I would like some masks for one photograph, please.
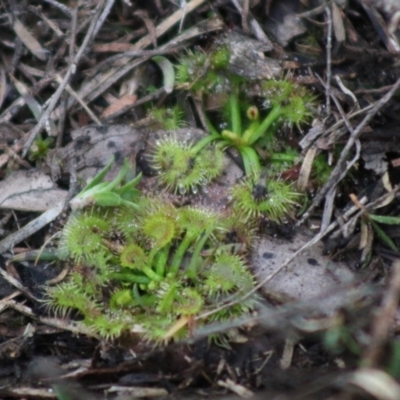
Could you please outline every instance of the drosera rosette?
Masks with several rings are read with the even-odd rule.
[[[246,176],[251,177],[256,180],[261,176],[261,162],[256,147],[261,145],[266,146],[268,150],[273,150],[273,145],[277,128],[283,124],[300,126],[311,118],[313,106],[315,99],[305,88],[287,79],[262,81],[259,85],[258,95],[265,98],[264,105],[267,112],[260,110],[255,104],[251,104],[246,107],[245,118],[243,118],[241,92],[239,83],[230,90],[224,111],[226,127],[220,131],[216,129],[211,120],[207,118],[207,125],[210,135],[202,140],[203,145],[216,141],[222,142],[225,147],[234,147],[241,155]]]
[[[229,226],[239,227],[231,222],[225,225],[226,215],[203,207],[192,205],[178,207],[169,201],[167,196],[147,196],[135,193],[135,208],[123,202],[116,206],[87,206],[72,213],[63,233],[61,243],[66,261],[73,261],[68,277],[58,284],[47,288],[46,304],[62,317],[78,317],[94,334],[110,340],[125,335],[135,335],[154,344],[175,340],[192,335],[195,326],[211,320],[196,317],[218,308],[221,302],[236,299],[255,288],[255,280],[237,249],[238,237],[231,245],[228,235],[224,235]],[[247,303],[243,306],[234,305],[227,307],[231,310],[220,316],[224,318],[240,317],[251,309]],[[213,320],[219,320],[213,313]]]
[[[254,181],[249,179],[237,184],[231,189],[232,207],[246,220],[256,220],[262,216],[273,222],[280,223],[284,222],[288,218],[293,218],[300,194],[295,190],[294,185],[282,179],[273,179],[268,178],[265,183],[254,183]]]
[[[162,139],[157,140],[154,146],[150,159],[150,165],[158,172],[160,183],[168,189],[183,195],[190,192],[197,193],[199,188],[206,185],[221,174],[225,164],[225,155],[219,146],[196,144],[193,145],[184,140],[179,140],[175,135],[170,135]]]

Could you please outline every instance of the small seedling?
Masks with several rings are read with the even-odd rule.
[[[45,159],[53,143],[53,138],[48,137],[48,138],[43,139],[39,136],[34,142],[29,152],[29,159],[33,161],[41,161]]]
[[[96,177],[92,179],[84,189],[70,201],[70,206],[72,210],[82,209],[90,205],[107,206],[117,206],[124,205],[136,208],[137,206],[132,201],[127,199],[133,199],[138,192],[136,186],[139,182],[141,178],[141,174],[129,182],[122,184],[128,172],[129,168],[128,162],[125,160],[121,170],[115,179],[111,182],[103,182],[103,180],[111,168],[114,163],[114,159],[111,160]]]

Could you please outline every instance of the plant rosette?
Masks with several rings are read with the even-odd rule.
[[[228,100],[223,114],[225,120],[223,124],[227,127],[219,132],[208,118],[206,120],[210,135],[199,142],[198,146],[204,146],[215,141],[222,142],[225,147],[235,147],[241,156],[246,175],[256,181],[260,178],[263,161],[255,149],[258,144],[265,146],[273,153],[276,133],[278,126],[285,124],[290,127],[294,125],[299,126],[310,119],[312,115],[311,111],[314,101],[314,97],[310,95],[306,89],[288,80],[283,80],[273,80],[262,82],[260,92],[267,99],[263,102],[267,110],[262,112],[254,105],[247,106],[244,119],[242,111],[243,107],[240,90],[240,86],[238,86],[228,94]]]
[[[192,332],[191,321],[201,314],[206,313],[233,299],[238,299],[255,287],[255,280],[243,257],[235,252],[240,236],[236,236],[231,244],[229,236],[222,233],[230,229],[240,230],[240,226],[223,214],[198,206],[187,206],[177,207],[162,197],[148,197],[135,192],[135,208],[125,204],[118,206],[88,206],[72,213],[62,232],[60,246],[64,259],[73,261],[74,266],[65,280],[57,285],[48,287],[46,305],[63,317],[67,316],[70,310],[75,310],[81,317],[83,322],[96,334],[110,340],[125,335],[134,334],[154,343],[159,343],[188,336]],[[256,294],[249,303],[230,305],[225,312],[208,319],[197,321],[198,324],[243,316],[256,308],[257,300]],[[91,189],[100,183],[98,178],[94,184],[89,184]]]

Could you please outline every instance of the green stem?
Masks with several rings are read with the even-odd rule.
[[[251,138],[254,132],[258,129],[260,125],[260,121],[258,120],[254,121],[253,121],[248,128],[249,129],[246,129],[242,136],[242,142],[246,144],[244,145],[248,145]]]
[[[250,145],[257,141],[267,130],[274,121],[280,116],[282,108],[281,105],[277,105],[272,108],[268,115],[259,126],[252,134],[248,141],[249,146]]]
[[[140,276],[130,273],[118,272],[114,272],[109,274],[109,278],[121,281],[134,283],[141,284],[148,284],[150,281],[149,277],[145,276]]]
[[[208,129],[211,133],[213,135],[217,135],[218,137],[219,133],[215,127],[213,125],[207,116],[205,114],[205,119],[206,125]]]
[[[208,135],[196,143],[191,149],[192,154],[195,155],[200,151],[206,146],[213,141],[222,139],[222,136],[218,133],[216,134]]]
[[[155,300],[156,302],[156,297],[151,295],[142,295],[139,293],[139,289],[137,285],[138,284],[135,284],[132,289],[132,296],[135,302],[135,304],[144,307],[154,306]]]
[[[241,136],[236,133],[232,131],[227,130],[223,130],[221,133],[222,138],[224,139],[230,144],[237,148],[239,148],[245,145]]]
[[[171,274],[176,275],[179,270],[184,255],[191,244],[195,239],[195,238],[192,234],[187,231],[185,236],[184,239],[183,239],[175,252],[174,256],[171,263],[170,272]]]
[[[153,265],[153,261],[156,255],[160,249],[161,248],[156,246],[151,249],[147,258],[147,263],[150,267],[151,266]]]
[[[247,146],[239,149],[240,154],[241,154],[244,166],[246,176],[250,177],[254,179],[258,179],[260,175],[261,171],[261,167],[260,165],[259,158],[256,152],[253,148]]]
[[[175,300],[177,294],[177,290],[178,286],[177,283],[173,283],[163,297],[158,306],[158,311],[162,313],[166,312],[168,313],[172,311],[173,304]]]
[[[157,274],[161,276],[165,276],[165,268],[167,263],[170,250],[171,244],[169,244],[164,247],[156,254],[155,261],[155,269]]]
[[[200,253],[203,249],[205,244],[209,238],[212,232],[211,230],[208,232],[204,233],[202,237],[198,242],[195,247],[190,263],[186,270],[186,275],[191,279],[195,279],[197,274],[197,269],[198,265],[201,260],[200,255]]]
[[[236,93],[234,94],[230,94],[229,99],[229,103],[231,118],[232,127],[232,131],[239,135],[241,134],[241,120],[239,103],[238,99],[238,95]]]
[[[141,297],[139,293],[138,285],[136,284],[134,284],[132,288],[132,296],[134,300],[135,300],[138,305],[142,305],[142,301]]]
[[[129,168],[127,160],[125,159],[122,167],[116,178],[107,185],[103,190],[104,191],[111,191],[115,188],[122,182],[128,171],[128,167]]]
[[[158,282],[163,280],[163,277],[159,275],[148,266],[145,266],[141,268],[141,271],[151,279],[151,280],[156,281]]]
[[[284,153],[276,153],[272,154],[269,160],[272,162],[294,162],[298,156],[296,155]]]

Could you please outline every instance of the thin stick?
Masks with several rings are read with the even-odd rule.
[[[97,19],[95,27],[93,33],[93,37],[96,37],[104,22],[108,16],[108,15],[110,12],[115,0],[106,0],[106,3],[102,12],[98,19]]]
[[[88,46],[90,42],[93,38],[93,34],[96,24],[97,19],[98,18],[94,17],[89,28],[82,44],[79,50],[74,59],[71,63],[63,80],[63,81],[52,96],[46,109],[41,116],[37,124],[31,133],[27,141],[24,146],[22,153],[22,156],[25,157],[37,135],[41,130],[49,118],[51,113],[54,109],[62,94],[71,77],[76,70],[77,65],[82,57]],[[100,1],[96,10],[96,15],[99,15],[104,2],[104,1]]]
[[[382,305],[379,311],[375,313],[376,317],[372,324],[372,329],[371,340],[365,352],[363,359],[363,367],[373,367],[377,366],[381,352],[383,352],[384,347],[392,325],[395,318],[400,297],[400,260],[398,259],[392,264],[392,274],[389,288],[384,293],[384,297],[382,301]]]
[[[73,12],[73,10],[69,7],[63,4],[58,2],[55,0],[42,0],[52,5],[60,10],[69,16],[71,16]]]
[[[349,153],[361,134],[364,128],[378,112],[393,96],[400,86],[400,78],[399,78],[388,93],[379,100],[367,114],[350,136],[344,148],[341,153],[340,157],[328,181],[319,192],[314,199],[312,204],[302,218],[296,225],[299,226],[307,219],[323,199],[332,186],[332,182],[338,183],[344,177],[342,173],[346,169],[345,166],[346,160]]]
[[[101,126],[103,125],[101,122],[89,107],[80,97],[77,92],[74,91],[68,83],[65,87],[65,88],[68,93],[75,98],[82,107],[88,114],[96,124]],[[60,84],[62,83],[62,79],[57,73],[56,77],[56,81]]]
[[[11,249],[15,245],[20,242],[24,240],[42,228],[50,222],[57,218],[63,210],[64,206],[64,201],[61,201],[54,207],[48,210],[22,228],[11,234],[4,239],[0,241],[0,255]]]
[[[326,69],[327,67],[326,74],[326,85],[325,89],[326,101],[326,112],[329,116],[331,112],[330,97],[331,77],[332,72],[331,69],[331,61],[332,39],[332,19],[330,7],[326,7],[325,10],[327,18],[327,33],[326,56]]]

